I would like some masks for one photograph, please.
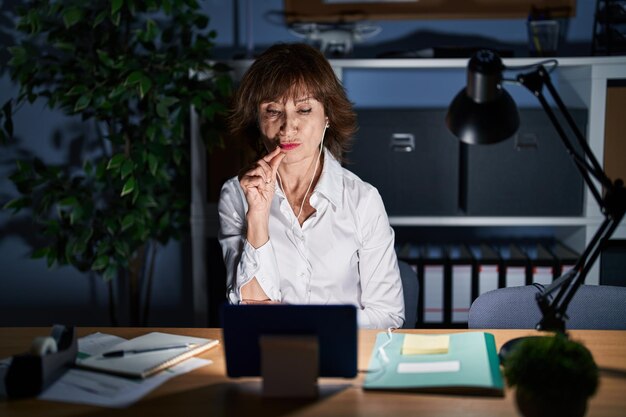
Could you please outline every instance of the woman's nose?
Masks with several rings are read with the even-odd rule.
[[[289,138],[289,137],[297,132],[297,123],[296,118],[285,115],[283,118],[281,126],[281,132]]]

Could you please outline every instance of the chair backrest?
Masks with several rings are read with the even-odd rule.
[[[472,303],[469,313],[468,327],[473,329],[482,328],[513,328],[534,329],[541,318],[541,313],[536,301],[535,296],[540,290],[534,286],[527,286],[502,288],[482,294]],[[626,287],[622,287],[599,285],[583,285],[579,289],[569,305],[566,313],[569,318],[566,322],[566,329],[589,329],[626,330]]]
[[[418,300],[419,290],[419,286],[417,278],[417,273],[413,270],[409,264],[403,261],[398,261],[403,288],[405,307],[405,320],[403,328],[415,328],[417,319]]]

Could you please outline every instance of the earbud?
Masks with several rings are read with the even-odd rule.
[[[327,117],[326,120],[325,128],[329,128],[329,122]]]

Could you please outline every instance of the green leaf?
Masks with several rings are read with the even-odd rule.
[[[109,264],[109,256],[107,255],[101,255],[96,258],[96,259],[92,265],[91,269],[95,271],[101,270],[106,268]]]
[[[71,43],[65,42],[55,42],[54,47],[60,50],[68,52],[74,52],[76,48],[76,45]]]
[[[80,204],[76,204],[70,215],[70,224],[72,225],[76,224],[76,222],[83,218],[84,214],[84,210],[82,206]]]
[[[75,206],[79,204],[77,198],[73,196],[69,196],[59,201],[59,206],[67,207],[71,207]]]
[[[83,164],[83,169],[88,176],[90,176],[93,172],[93,166],[91,162],[92,161],[86,160]]]
[[[97,166],[95,175],[96,179],[101,180],[104,176],[106,172],[106,165],[104,161],[100,161]]]
[[[166,14],[169,15],[172,13],[172,1],[170,0],[164,0],[162,4],[163,5],[163,9]]]
[[[122,164],[126,159],[125,155],[120,153],[115,155],[110,159],[108,164],[107,167],[108,170],[115,169],[119,169]]]
[[[11,200],[4,205],[3,208],[9,210],[9,209],[13,209],[15,213],[19,212],[22,208],[28,207],[32,202],[31,198],[29,197],[20,197]]]
[[[84,85],[75,85],[65,94],[70,95],[84,95],[88,90],[86,86]]]
[[[46,256],[47,260],[47,267],[51,269],[57,259],[55,251],[50,248]]]
[[[155,137],[157,131],[157,127],[153,124],[150,124],[146,130],[146,135],[150,141],[153,141]]]
[[[112,67],[114,66],[114,62],[110,57],[106,51],[101,50],[97,50],[97,53],[99,58],[101,62],[107,66]]]
[[[20,66],[26,63],[28,59],[28,54],[25,48],[18,46],[13,47],[9,47],[8,49],[12,56],[11,60],[9,61],[9,65],[15,67]]]
[[[207,16],[203,15],[197,15],[194,22],[197,28],[200,29],[205,29],[207,26],[209,22],[209,20]]]
[[[168,110],[168,106],[163,102],[162,101],[158,103],[156,107],[156,111],[159,117],[165,119],[167,118],[169,114]]]
[[[39,259],[43,258],[47,256],[50,250],[50,248],[48,247],[42,247],[44,248],[39,248],[33,251],[32,255],[31,253],[31,258],[34,259]]]
[[[121,14],[119,11],[111,16],[111,22],[117,27],[119,26],[121,19]]]
[[[139,83],[144,76],[143,72],[141,71],[133,71],[127,78],[125,82],[126,85],[134,84]]]
[[[77,7],[68,7],[63,13],[63,20],[65,24],[66,28],[69,28],[77,23],[81,20],[82,16],[82,10]]]
[[[159,223],[158,224],[160,229],[163,230],[169,225],[170,221],[170,214],[171,213],[167,212],[159,219]]]
[[[118,97],[123,94],[126,90],[126,86],[125,84],[121,84],[119,85],[109,93],[109,97],[110,99],[114,99]]]
[[[130,250],[129,247],[128,243],[125,241],[119,240],[115,240],[117,241],[114,241],[113,245],[117,253],[122,257],[127,258],[129,255]]]
[[[152,207],[158,207],[158,205],[156,201],[153,197],[154,196],[147,194],[149,195],[143,194],[145,195],[140,196],[138,200],[138,206],[141,207],[145,208]]]
[[[124,2],[123,0],[112,0],[111,5],[111,15],[113,15],[118,12],[121,8]]]
[[[105,11],[101,11],[96,17],[92,26],[94,28],[96,28],[99,24],[103,22],[104,20],[108,15],[109,14]]]
[[[135,178],[132,175],[126,182],[123,187],[121,194],[122,197],[130,193],[131,193],[135,190],[136,184]]]
[[[125,178],[132,173],[134,169],[134,165],[132,161],[128,159],[126,159],[122,165],[121,168],[121,178],[123,179]]]
[[[148,160],[149,170],[152,175],[155,176],[158,168],[158,160],[156,156],[152,154],[148,154]]]
[[[141,78],[139,85],[139,90],[140,98],[142,98],[145,96],[152,86],[152,81],[147,77],[145,76]]]
[[[117,226],[116,222],[112,219],[110,218],[108,218],[104,220],[104,224],[108,233],[111,235],[115,235],[117,232]]]
[[[124,231],[131,227],[132,227],[135,222],[135,216],[131,213],[130,213],[125,216],[124,217],[121,224],[122,228],[122,231]]]
[[[87,94],[83,95],[77,100],[74,108],[74,112],[78,112],[84,109],[90,104],[91,100],[91,94]]]
[[[73,246],[72,254],[76,255],[80,255],[86,252],[88,243],[91,238],[93,234],[93,228],[89,228],[83,232],[74,243],[74,248]]]
[[[116,277],[117,273],[117,269],[115,265],[109,265],[104,272],[102,276],[104,281],[106,282],[110,281]]]
[[[150,19],[148,19],[146,23],[146,28],[144,41],[151,41],[155,39],[158,35],[159,31],[159,29],[154,20]]]

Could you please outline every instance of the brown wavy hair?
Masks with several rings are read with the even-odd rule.
[[[261,102],[276,101],[282,98],[293,99],[308,95],[314,98],[322,104],[329,122],[329,127],[326,132],[324,144],[337,160],[343,161],[343,154],[349,150],[351,140],[356,131],[356,115],[344,89],[329,63],[320,51],[308,45],[299,43],[289,44],[282,43],[271,46],[256,59],[244,75],[234,96],[232,108],[228,121],[231,135],[250,144],[259,157],[265,154],[266,150],[262,142],[258,122],[258,110]]]

